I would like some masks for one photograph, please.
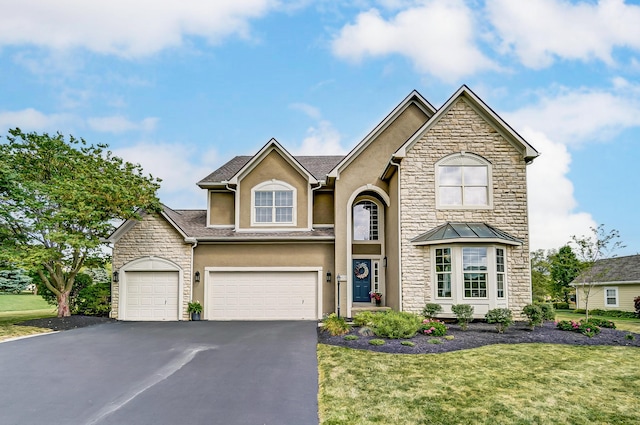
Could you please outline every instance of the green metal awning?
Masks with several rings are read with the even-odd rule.
[[[517,246],[522,245],[523,241],[510,235],[503,231],[485,223],[452,223],[448,222],[426,232],[412,239],[411,242],[416,245],[430,245],[450,243],[498,243]]]

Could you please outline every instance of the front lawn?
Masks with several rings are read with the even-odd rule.
[[[617,424],[640,423],[640,349],[627,347],[581,346],[546,344],[495,345],[441,354],[411,355],[385,354],[318,344],[319,379],[319,414],[321,424],[484,424],[579,424],[590,423]]]
[[[616,329],[640,334],[640,319],[624,318],[619,318],[600,316],[590,314],[589,317],[604,319],[613,321],[616,325]],[[556,320],[571,320],[578,321],[585,318],[585,314],[583,313],[579,314],[575,313],[571,310],[556,310]]]
[[[56,309],[45,301],[41,297],[30,294],[10,295],[4,294],[0,296],[0,341],[10,338],[27,335],[45,332],[49,332],[51,330],[41,328],[22,326],[16,326],[15,324],[23,321],[41,318],[56,316]]]

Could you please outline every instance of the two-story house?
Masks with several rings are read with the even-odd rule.
[[[112,234],[114,280],[112,290],[112,317],[124,320],[188,320],[186,306],[190,300],[200,300],[204,307],[204,320],[258,320],[317,319],[339,309],[343,316],[351,317],[355,308],[371,303],[370,292],[382,293],[382,306],[419,313],[427,302],[438,302],[449,315],[453,304],[472,304],[478,317],[495,307],[508,307],[518,314],[531,299],[526,168],[539,153],[464,85],[438,110],[416,92],[412,92],[346,156],[293,156],[274,139],[252,156],[237,156],[198,182],[207,200],[207,210],[179,210],[166,207],[160,215],[146,214],[141,221],[127,221]]]

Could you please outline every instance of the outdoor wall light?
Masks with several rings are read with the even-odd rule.
[[[331,282],[331,278],[332,276],[331,272],[327,272],[326,275],[326,282]]]
[[[200,282],[200,273],[201,272],[197,271],[195,273],[195,282],[198,283]]]
[[[119,283],[119,273],[118,271],[114,271],[112,274],[113,278],[113,281],[117,283],[118,281]]]

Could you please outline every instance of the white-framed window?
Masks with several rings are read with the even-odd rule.
[[[501,299],[505,299],[505,258],[504,249],[500,248],[496,248],[496,294],[497,298]]]
[[[490,208],[492,204],[492,189],[491,164],[483,158],[475,154],[462,152],[457,154],[447,156],[436,163],[436,204],[437,208],[453,209],[458,208]]]
[[[379,240],[379,208],[377,204],[370,200],[362,200],[355,203],[353,207],[353,241],[375,241]]]
[[[380,292],[380,269],[379,271],[380,262],[378,261],[374,261],[372,262],[373,272],[373,291],[376,292]]]
[[[618,288],[616,287],[605,287],[604,290],[604,303],[606,307],[618,307],[619,305]]]
[[[451,299],[468,300],[493,298],[498,299],[505,299],[507,295],[506,249],[502,246],[490,245],[486,246],[453,245],[449,246],[437,246],[432,248],[432,254],[434,293],[434,299]]]
[[[436,298],[452,298],[451,281],[452,266],[451,259],[451,248],[435,248],[435,255],[436,281],[437,283]]]
[[[274,180],[255,186],[252,190],[252,225],[295,225],[296,221],[296,189],[292,186],[284,182]]]

